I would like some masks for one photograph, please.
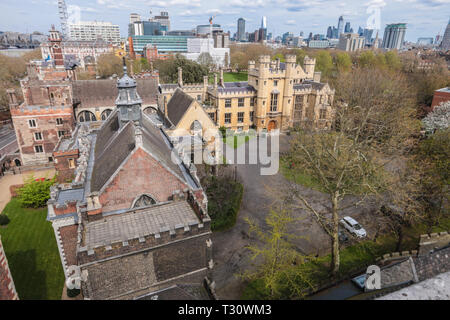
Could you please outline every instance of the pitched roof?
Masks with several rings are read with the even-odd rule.
[[[91,192],[99,191],[119,167],[122,163],[135,147],[135,142],[134,127],[132,122],[128,122],[121,130],[115,132],[110,129],[115,127],[115,121],[118,121],[117,112],[115,112],[113,121],[106,123],[102,127],[97,138],[101,138],[96,141],[95,150],[95,160],[91,180]]]
[[[94,107],[115,106],[115,101],[118,95],[118,92],[115,79],[101,79],[99,80],[78,80],[73,83],[73,101],[76,103],[80,103],[83,108]],[[157,104],[158,82],[156,79],[136,79],[137,85],[137,90],[139,95],[143,101],[143,105]]]
[[[179,122],[194,100],[192,97],[182,91],[181,89],[177,88],[168,103],[167,108],[168,117],[171,122],[174,126],[177,126]]]

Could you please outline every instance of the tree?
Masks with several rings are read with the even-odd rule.
[[[110,54],[104,54],[100,56],[97,60],[97,74],[102,78],[108,78],[115,74],[120,77],[123,73],[123,64],[122,59],[121,59],[114,54],[112,53]]]
[[[375,56],[373,52],[371,51],[364,51],[364,53],[363,51],[359,57],[358,62],[358,63],[360,67],[373,67],[375,64]]]
[[[254,272],[247,272],[243,274],[244,278],[263,281],[265,290],[268,292],[270,299],[278,299],[288,297],[304,297],[308,288],[313,288],[313,284],[308,273],[299,267],[312,258],[301,254],[292,243],[292,240],[297,237],[288,232],[288,227],[298,219],[292,216],[291,212],[287,206],[282,207],[270,210],[269,214],[265,220],[269,230],[268,232],[247,218],[246,220],[250,227],[250,234],[254,234],[261,243],[261,245],[249,245],[247,248],[252,252],[252,260],[260,258],[262,261]]]
[[[402,64],[398,55],[396,52],[397,51],[390,51],[386,52],[384,56],[385,56],[386,63],[389,69],[393,70],[394,71],[400,71],[402,67]]]
[[[342,202],[346,196],[353,195],[355,199],[349,206],[357,205],[371,195],[377,195],[386,188],[388,178],[384,170],[385,158],[395,151],[410,147],[409,136],[417,127],[413,118],[414,110],[409,90],[402,77],[378,70],[364,68],[350,73],[340,74],[336,89],[336,116],[334,129],[329,132],[322,131],[318,132],[301,131],[294,134],[288,160],[293,163],[298,172],[310,176],[328,196],[328,204],[322,209],[315,208],[295,184],[291,187],[302,208],[309,212],[330,238],[332,258],[331,269],[334,274],[338,273],[340,262],[338,231],[339,215],[343,208]]]
[[[209,70],[211,70],[214,66],[215,64],[213,59],[211,55],[207,52],[202,52],[197,59],[197,62],[201,65],[205,67]]]
[[[422,121],[422,122],[427,133],[433,133],[437,130],[442,130],[447,129],[450,125],[450,101],[446,101],[435,107],[433,111],[428,114]]]
[[[346,72],[350,71],[352,66],[352,62],[351,58],[347,53],[343,52],[339,52],[336,56],[335,60],[336,62],[336,67],[339,72]]]
[[[35,208],[44,207],[50,197],[50,187],[55,183],[56,179],[35,179],[31,175],[25,182],[24,186],[18,190],[18,196],[20,204],[24,207],[31,208]]]
[[[329,52],[327,51],[322,50],[315,56],[316,60],[316,70],[321,71],[323,76],[326,77],[330,76],[333,68],[333,61],[331,56]]]
[[[207,75],[209,71],[207,67],[201,65],[194,61],[189,60],[179,54],[174,57],[166,60],[158,60],[154,62],[154,67],[159,70],[160,76],[162,83],[173,83],[177,82],[178,76],[178,67],[181,67],[183,71],[182,75],[184,83],[199,83],[203,82],[203,77]]]

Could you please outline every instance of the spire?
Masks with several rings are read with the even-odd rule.
[[[120,126],[122,126],[129,121],[135,121],[140,122],[141,118],[141,107],[142,101],[137,91],[137,85],[136,81],[132,78],[128,76],[126,67],[125,58],[123,58],[123,69],[124,73],[122,77],[117,81],[118,95],[116,101],[116,105],[119,110],[119,114]]]

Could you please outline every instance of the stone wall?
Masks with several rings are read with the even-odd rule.
[[[0,300],[18,300],[19,298],[15,288],[14,282],[12,278],[11,272],[10,272],[8,263],[2,243],[0,237]]]
[[[441,248],[450,244],[450,234],[447,232],[441,232],[439,233],[434,233],[421,235],[420,239],[419,248],[419,255],[425,255],[429,253],[433,250]]]

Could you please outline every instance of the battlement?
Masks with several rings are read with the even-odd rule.
[[[136,235],[131,237],[113,240],[107,243],[93,247],[79,245],[77,252],[78,260],[80,264],[83,264],[133,252],[150,250],[156,247],[168,244],[193,236],[210,233],[210,218],[206,218],[202,221],[191,221],[185,224],[178,224],[171,228],[165,227],[159,229],[159,232],[152,234],[140,237]]]
[[[450,233],[446,231],[445,232],[426,234],[424,234],[420,236],[419,248],[419,255],[422,255],[427,254],[432,251],[450,245]]]

